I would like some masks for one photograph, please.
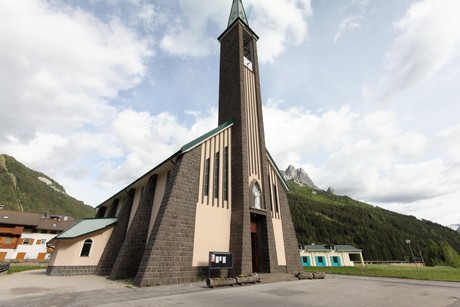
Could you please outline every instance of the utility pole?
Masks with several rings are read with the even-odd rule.
[[[408,244],[412,257],[413,261],[414,261],[415,265],[419,278],[421,278],[420,273],[418,269],[417,262],[415,261],[415,257],[412,250],[411,246],[411,242],[408,238],[406,241],[407,245]]]

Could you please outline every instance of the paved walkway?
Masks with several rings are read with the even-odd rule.
[[[193,284],[138,288],[134,287],[128,282],[113,281],[97,276],[82,276],[68,277],[46,276],[43,270],[0,276],[0,306],[133,306],[173,306],[177,305],[192,306],[291,306],[428,306],[439,306],[460,307],[460,283],[421,281],[398,279],[329,275],[323,280],[295,280],[285,275],[262,276],[261,284],[210,289],[205,286],[205,282]]]

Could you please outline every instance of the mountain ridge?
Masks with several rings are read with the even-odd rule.
[[[81,218],[94,216],[96,211],[93,207],[89,206],[67,194],[63,186],[48,176],[40,172],[30,169],[13,157],[4,154],[0,154],[0,204],[4,209],[9,210],[25,212],[63,214]]]
[[[289,165],[284,171],[280,169],[280,172],[286,181],[291,181],[301,186],[305,186],[313,189],[319,191],[325,191],[329,194],[335,194],[335,190],[331,187],[326,190],[324,190],[315,185],[313,181],[307,173],[303,168],[296,168],[292,165]],[[452,224],[448,226],[450,228],[460,233],[460,223],[456,224]]]
[[[332,191],[327,192],[318,188],[303,169],[296,169],[291,165],[286,172],[282,172],[286,179],[291,190],[288,194],[289,205],[297,237],[300,244],[349,244],[363,249],[363,253],[366,260],[402,260],[408,257],[406,240],[411,239],[413,248],[424,254],[427,259],[432,259],[433,253],[438,255],[441,248],[452,247],[456,252],[460,252],[460,233],[450,228],[425,220],[419,220],[412,216],[403,215],[343,196],[334,195]],[[0,209],[40,213],[46,213],[69,215],[81,218],[95,216],[95,209],[68,195],[64,187],[45,174],[30,169],[10,156],[0,153]]]
[[[363,250],[365,260],[407,260],[410,254],[405,240],[410,239],[412,247],[417,254],[421,253],[429,260],[438,261],[436,251],[449,246],[458,253],[460,249],[460,233],[448,227],[426,220],[420,220],[415,217],[401,214],[362,202],[353,199],[347,196],[340,196],[317,190],[288,181],[289,186],[291,190],[288,194],[289,204],[293,221],[299,244],[347,244],[355,246]]]

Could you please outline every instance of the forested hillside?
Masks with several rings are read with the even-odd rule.
[[[409,258],[410,252],[405,240],[410,238],[412,247],[417,257],[421,252],[428,261],[442,258],[441,252],[444,248],[445,253],[450,253],[450,246],[458,252],[460,251],[460,234],[449,228],[426,220],[419,220],[415,217],[400,214],[354,200],[346,196],[339,196],[305,187],[289,182],[291,190],[288,196],[291,212],[299,243],[304,244],[350,244],[363,250],[363,255],[366,260],[404,260]]]
[[[10,156],[2,154],[0,154],[0,204],[4,209],[18,211],[40,213],[47,212],[51,214],[56,214],[69,215],[81,218],[95,216],[95,209],[68,195],[62,186],[44,174],[30,169]]]

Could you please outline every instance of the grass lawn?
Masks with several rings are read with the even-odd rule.
[[[385,277],[401,278],[425,280],[446,281],[451,281],[460,282],[460,268],[442,267],[417,267],[419,268],[393,265],[368,265],[365,267],[304,267],[304,271],[319,271],[332,274],[355,275],[362,276]]]
[[[10,266],[10,267],[7,274],[11,274],[19,272],[31,270],[45,269],[48,267],[44,266]]]

